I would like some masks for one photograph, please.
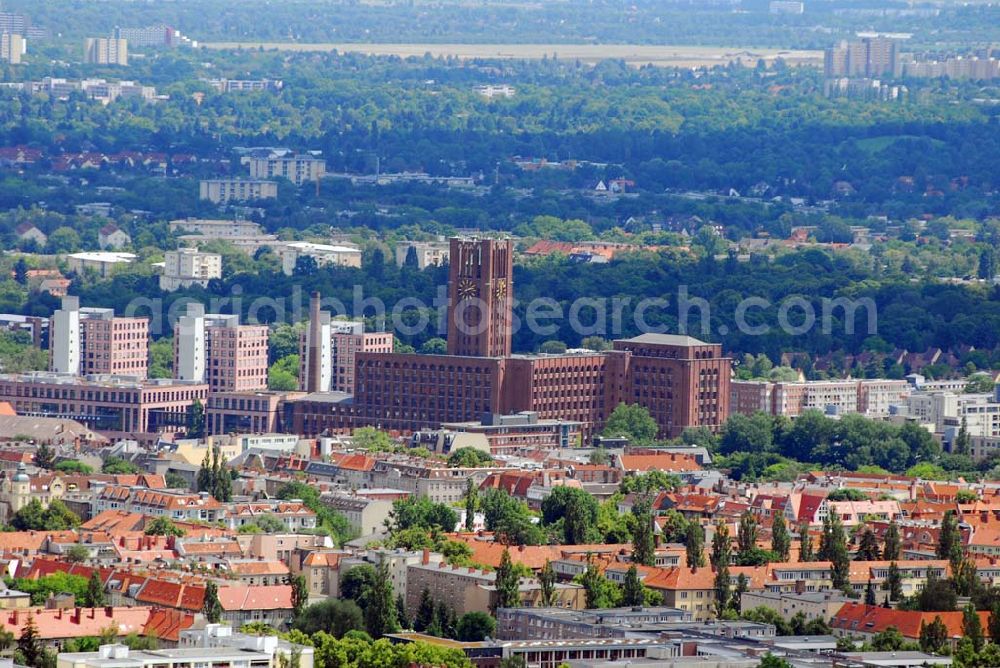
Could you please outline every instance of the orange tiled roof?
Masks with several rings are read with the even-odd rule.
[[[655,454],[623,454],[619,456],[622,467],[625,471],[647,472],[651,471],[680,472],[701,470],[701,467],[693,456],[679,453],[659,453]]]
[[[117,628],[117,635],[121,636],[143,632],[151,613],[151,607],[109,607],[102,608],[44,609],[13,610],[0,612],[0,627],[12,633],[15,638],[20,638],[29,618],[33,620],[40,638],[44,640],[52,640],[90,636],[100,636],[107,628]]]
[[[189,628],[194,624],[195,614],[185,613],[177,610],[153,608],[141,634],[172,642],[177,642],[180,636],[180,632]]]
[[[846,603],[834,616],[831,624],[832,628],[847,631],[871,634],[878,634],[891,626],[897,628],[904,637],[919,640],[921,623],[931,624],[938,615],[947,628],[949,638],[962,638],[962,622],[963,612],[925,612],[889,609],[878,606],[868,606],[856,603]],[[989,612],[978,612],[984,629],[988,626]]]
[[[230,572],[238,576],[256,576],[285,575],[289,575],[289,567],[282,562],[277,560],[270,560],[266,561],[243,561],[231,562],[228,564]]]
[[[291,585],[247,586],[233,585],[218,588],[218,597],[224,611],[239,610],[271,610],[292,609],[292,589]]]
[[[139,513],[131,513],[121,510],[108,509],[100,513],[81,525],[80,528],[84,530],[101,530],[111,533],[115,533],[123,531],[134,531],[142,527],[144,520],[144,516]]]

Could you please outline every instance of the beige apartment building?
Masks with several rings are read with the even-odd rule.
[[[181,288],[188,288],[195,284],[206,288],[210,280],[221,278],[222,272],[222,262],[221,255],[216,253],[202,252],[194,248],[182,248],[177,250],[167,251],[164,256],[164,270],[159,279],[160,289],[166,291],[174,291]]]
[[[224,204],[230,202],[243,202],[276,198],[278,193],[277,182],[258,179],[247,179],[233,178],[231,179],[212,179],[200,181],[200,199],[210,201],[217,204]]]
[[[26,39],[21,35],[8,32],[0,33],[0,61],[5,61],[11,64],[20,64],[23,56],[26,52]]]
[[[285,178],[298,186],[308,182],[317,181],[326,174],[326,163],[324,159],[310,155],[278,154],[273,154],[263,157],[249,157],[248,161],[251,178],[261,180],[275,178]]]
[[[109,65],[128,66],[128,42],[124,39],[106,38],[100,37],[98,38],[86,38],[84,45],[84,62],[88,64]]]
[[[436,601],[445,604],[459,616],[471,611],[491,612],[496,606],[495,572],[448,565],[442,562],[437,564],[416,564],[408,566],[405,606],[411,616],[416,614],[424,588],[429,590]],[[555,607],[575,609],[585,609],[585,597],[581,586],[573,584],[556,584],[557,601]],[[541,599],[541,589],[536,579],[522,578],[519,590],[523,607],[539,607]]]
[[[450,255],[450,244],[446,241],[433,242],[413,241],[398,242],[395,249],[395,259],[397,266],[403,267],[411,251],[416,258],[416,267],[421,270],[431,266],[441,266],[448,264]]]
[[[809,409],[836,415],[858,413],[873,417],[881,417],[889,414],[889,407],[906,401],[912,388],[905,380],[871,379],[866,380],[805,381],[797,382],[745,381],[733,380],[730,385],[732,411],[743,414],[762,412],[794,418]]]

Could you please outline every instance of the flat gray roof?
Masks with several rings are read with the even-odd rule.
[[[684,346],[701,346],[710,344],[690,336],[655,333],[646,333],[629,339],[624,339],[625,342],[665,345]]]

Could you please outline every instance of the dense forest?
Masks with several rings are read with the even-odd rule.
[[[221,0],[198,2],[139,3],[116,0],[93,3],[70,0],[7,0],[5,8],[30,13],[35,23],[70,39],[109,32],[113,25],[171,24],[201,41],[387,42],[472,43],[610,43],[718,45],[794,48],[823,48],[833,39],[846,37],[858,30],[912,32],[917,40],[994,42],[998,40],[998,9],[993,5],[946,5],[935,15],[899,11],[908,8],[904,2],[884,3],[887,13],[864,12],[870,4],[838,0],[812,1],[805,15],[771,15],[766,0],[717,0],[701,3],[666,0],[634,0],[626,4],[611,0],[524,3],[511,0],[483,3],[417,1],[376,3],[336,0],[321,3],[245,1],[237,5]],[[826,30],[815,29],[819,22]]]

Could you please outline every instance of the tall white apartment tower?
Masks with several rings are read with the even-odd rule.
[[[75,296],[67,296],[62,298],[61,308],[53,313],[50,330],[51,370],[58,373],[75,374],[79,373],[81,359],[81,338],[79,297]]]
[[[188,304],[187,313],[178,319],[175,332],[175,365],[174,374],[177,379],[198,382],[205,382],[206,362],[205,317],[204,306],[200,304]]]

